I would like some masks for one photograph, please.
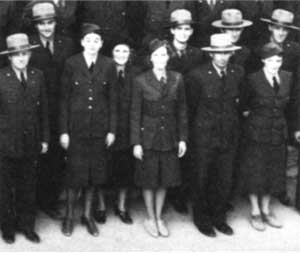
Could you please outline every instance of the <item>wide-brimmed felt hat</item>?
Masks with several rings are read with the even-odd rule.
[[[241,49],[241,47],[236,45],[232,44],[232,41],[230,35],[222,33],[218,33],[220,34],[215,34],[211,35],[210,40],[210,46],[200,48],[204,51],[211,52],[230,52],[235,51]]]
[[[261,48],[260,55],[261,59],[265,59],[276,55],[282,55],[283,53],[283,49],[277,44],[273,42],[270,42],[266,44]]]
[[[26,7],[26,9],[30,9],[31,11],[31,15],[32,21],[39,21],[43,20],[56,18],[56,7],[53,1],[47,0],[32,0]]]
[[[166,23],[166,27],[174,27],[182,25],[192,25],[196,23],[197,22],[193,21],[191,12],[185,9],[176,9],[170,14],[170,18],[168,22]]]
[[[287,10],[283,9],[275,9],[272,13],[271,19],[261,18],[259,19],[262,21],[267,23],[284,27],[291,29],[300,30],[300,28],[294,25],[293,26],[294,18],[294,14],[291,12]]]
[[[227,28],[236,29],[240,28],[240,29],[251,26],[253,23],[252,21],[246,20],[243,19],[243,16],[241,11],[237,9],[226,9],[222,11],[221,15],[221,19],[216,21],[212,22],[212,26],[219,28]]]
[[[9,35],[6,39],[7,49],[4,51],[0,52],[0,55],[12,54],[15,53],[30,50],[39,47],[39,45],[31,45],[29,42],[29,40],[27,35],[23,33],[17,33],[15,34]]]

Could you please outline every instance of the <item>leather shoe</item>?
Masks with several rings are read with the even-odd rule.
[[[226,222],[223,222],[215,224],[215,227],[216,229],[224,234],[229,235],[233,235],[233,230]]]
[[[262,217],[264,222],[268,224],[270,226],[276,228],[282,228],[283,226],[282,224],[278,219],[273,213],[269,213],[269,214],[262,213]]]
[[[252,214],[250,219],[250,223],[252,227],[258,231],[265,231],[266,228],[262,217],[260,214],[256,215],[254,215]]]
[[[93,216],[97,223],[103,224],[106,223],[106,210],[97,210],[93,212],[95,213],[94,214]]]
[[[20,230],[20,231],[25,237],[27,239],[32,242],[36,243],[40,243],[40,238],[38,234],[33,230],[29,229],[23,229],[25,230]]]
[[[187,205],[184,201],[180,200],[175,200],[171,202],[172,206],[173,206],[174,210],[181,214],[188,214],[188,209]]]
[[[88,231],[91,235],[96,237],[97,236],[99,235],[99,232],[95,222],[93,218],[92,217],[88,218],[84,216],[82,216],[81,219],[81,223],[86,226]]]
[[[216,233],[211,225],[205,225],[201,224],[203,225],[196,225],[196,226],[201,233],[209,237],[216,237]]]
[[[123,211],[122,211],[117,207],[115,207],[115,213],[120,219],[123,223],[128,224],[132,224],[133,222],[133,221],[127,210]]]
[[[2,237],[5,242],[9,244],[13,244],[15,241],[15,233],[14,229],[2,229]]]
[[[62,223],[62,232],[65,236],[69,236],[68,237],[72,235],[74,227],[73,219],[69,218],[64,218],[63,222]]]
[[[286,195],[282,196],[280,196],[279,199],[280,203],[281,203],[286,206],[292,206],[292,200]]]

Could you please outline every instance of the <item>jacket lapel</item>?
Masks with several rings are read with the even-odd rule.
[[[149,85],[156,90],[156,91],[161,92],[161,86],[159,82],[156,78],[155,75],[152,70],[149,70],[146,76],[147,80]]]
[[[92,75],[94,77],[98,75],[99,73],[103,71],[103,67],[102,64],[103,66],[102,62],[103,63],[101,54],[98,54],[98,56],[95,64],[94,67]]]
[[[260,79],[262,80],[262,84],[267,91],[267,92],[272,94],[274,96],[276,95],[274,90],[273,88],[266,77],[263,71],[264,70],[260,70],[260,74],[261,78]]]
[[[85,76],[90,77],[91,74],[90,73],[85,59],[83,55],[83,53],[79,54],[79,55],[77,63],[79,65],[78,70],[80,70]]]

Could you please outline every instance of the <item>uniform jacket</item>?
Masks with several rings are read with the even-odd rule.
[[[30,43],[40,45],[40,47],[32,51],[32,56],[30,62],[31,65],[43,71],[45,78],[46,83],[49,106],[49,115],[51,119],[50,124],[52,129],[58,132],[58,124],[57,119],[59,111],[59,94],[61,85],[60,81],[62,73],[66,59],[72,55],[74,51],[74,44],[70,38],[58,35],[55,35],[54,40],[54,51],[53,55],[49,55],[49,53],[44,47],[38,35],[30,36]]]
[[[177,147],[179,141],[187,141],[187,123],[186,106],[184,86],[181,74],[171,71],[167,71],[167,83],[162,85],[155,76],[152,70],[149,70],[134,79],[132,98],[130,126],[131,128],[131,145],[142,145],[144,149],[151,149],[161,151],[171,150]]]
[[[116,112],[116,96],[115,96],[113,79],[109,75],[109,70],[111,67],[112,61],[108,58],[102,55],[99,55],[92,74],[90,73],[82,53],[70,57],[66,62],[61,82],[62,86],[61,94],[60,113],[60,132],[69,134],[71,138],[84,138],[95,137],[104,138],[109,131],[115,134],[117,117]]]
[[[27,86],[25,90],[11,67],[6,67],[0,70],[0,141],[0,152],[6,156],[15,157],[29,156],[30,157],[36,157],[41,149],[41,142],[49,142],[48,114],[47,109],[47,98],[45,90],[43,73],[36,69],[32,68],[27,68]]]
[[[168,63],[168,67],[169,69],[180,73],[184,75],[190,71],[195,67],[201,64],[203,60],[203,55],[202,51],[198,48],[188,45],[183,55],[179,56],[174,46],[171,44],[172,53]]]
[[[196,68],[189,73],[186,78],[186,82],[189,100],[188,101],[188,105],[190,113],[192,127],[191,140],[199,147],[205,148],[213,146],[224,148],[232,147],[237,142],[239,122],[238,112],[240,91],[240,87],[243,81],[244,71],[242,67],[238,65],[229,64],[227,68],[227,72],[224,85],[220,77],[211,62]]]
[[[241,66],[247,71],[249,68],[248,64],[250,59],[251,53],[250,49],[247,47],[243,45],[242,45],[240,50],[235,51],[233,56],[231,57],[230,62],[234,64],[240,65]]]
[[[247,81],[242,89],[241,106],[242,111],[250,111],[249,115],[245,120],[243,127],[243,136],[256,142],[274,144],[281,144],[286,142],[287,138],[287,125],[284,113],[285,108],[289,101],[292,82],[291,73],[284,71],[280,71],[279,75],[280,77],[280,88],[278,93],[276,94],[273,88],[266,78],[264,72],[261,70],[248,76]]]

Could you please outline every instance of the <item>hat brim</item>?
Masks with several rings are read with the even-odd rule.
[[[296,26],[292,25],[288,25],[283,23],[273,21],[273,20],[262,18],[260,18],[261,21],[266,23],[276,25],[287,28],[296,30],[300,30],[300,28]]]
[[[233,28],[231,29],[243,28],[251,26],[254,23],[251,21],[247,20],[243,20],[241,24],[235,24],[229,25],[229,24],[227,25],[223,23],[222,24],[222,20],[217,20],[213,22],[212,21],[212,26],[218,28]]]
[[[190,21],[181,21],[183,22],[179,21],[169,22],[165,25],[165,28],[171,28],[176,27],[182,25],[189,25],[193,26],[199,23],[194,21],[190,20],[192,21],[188,20]]]
[[[27,51],[31,50],[35,48],[40,47],[40,45],[29,45],[28,47],[20,48],[19,49],[7,50],[0,52],[0,55],[4,55],[16,53],[20,52]]]
[[[218,48],[214,47],[204,47],[200,48],[203,50],[201,51],[212,52],[231,52],[236,51],[241,49],[243,47],[237,46],[230,46],[232,47],[221,48],[223,47]]]
[[[55,19],[57,17],[56,14],[52,14],[50,15],[41,16],[37,17],[33,17],[32,20],[33,22],[45,20],[51,19]]]

